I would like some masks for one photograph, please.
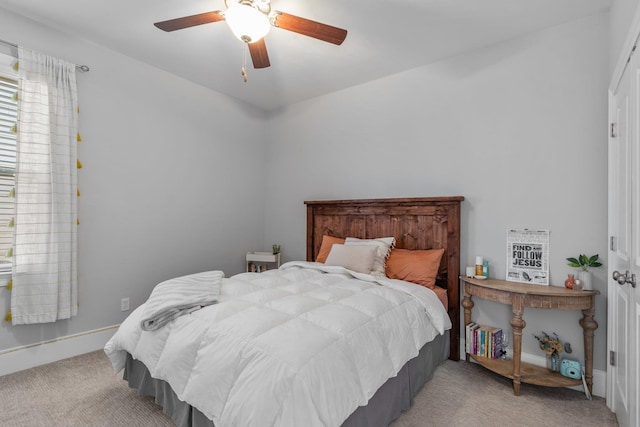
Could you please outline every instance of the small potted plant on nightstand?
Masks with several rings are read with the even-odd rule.
[[[589,268],[594,268],[602,266],[602,263],[598,261],[599,255],[597,254],[590,257],[584,254],[580,254],[577,258],[571,257],[567,259],[569,266],[575,268],[579,268],[578,277],[582,285],[583,289],[588,290],[592,290],[592,274]]]

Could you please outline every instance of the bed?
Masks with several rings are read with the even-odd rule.
[[[243,273],[221,281],[219,303],[183,315],[156,330],[144,332],[137,329],[152,299],[131,314],[104,348],[116,370],[124,369],[124,379],[142,395],[151,395],[178,426],[271,425],[387,426],[412,404],[413,398],[444,358],[459,360],[459,334],[460,204],[463,197],[429,197],[320,201],[307,201],[307,261],[285,263],[280,270],[263,273]],[[395,237],[395,248],[406,251],[441,250],[435,284],[446,293],[443,297],[421,286],[346,270],[339,265],[332,266],[314,262],[322,249],[325,236],[371,239],[390,236]],[[391,313],[407,314],[407,319],[396,321]],[[241,338],[236,334],[246,329],[252,331]],[[343,317],[356,324],[340,323]],[[273,330],[259,329],[273,323]],[[261,320],[265,310],[270,315]],[[239,317],[250,312],[252,317]]]

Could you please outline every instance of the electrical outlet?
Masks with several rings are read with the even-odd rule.
[[[129,298],[122,298],[121,301],[121,311],[128,311],[130,306],[130,302]]]

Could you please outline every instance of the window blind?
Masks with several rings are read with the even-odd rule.
[[[13,243],[13,231],[10,225],[14,214],[14,199],[10,196],[10,192],[14,188],[15,178],[16,150],[16,133],[11,130],[17,124],[17,102],[15,98],[17,91],[17,80],[0,75],[0,272],[11,271],[11,257],[6,257]]]

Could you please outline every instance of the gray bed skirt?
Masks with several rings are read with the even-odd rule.
[[[434,371],[440,363],[448,358],[449,352],[449,335],[448,330],[445,335],[437,337],[422,348],[417,356],[405,364],[396,377],[391,378],[383,384],[365,406],[360,407],[343,423],[342,427],[381,427],[389,425],[413,404],[413,399],[423,386],[432,376]],[[171,387],[164,381],[152,378],[144,364],[128,354],[123,379],[128,381],[129,386],[138,390],[138,394],[142,396],[153,396],[157,404],[163,407],[164,413],[170,416],[178,427],[214,427],[213,423],[197,409],[178,399]]]

